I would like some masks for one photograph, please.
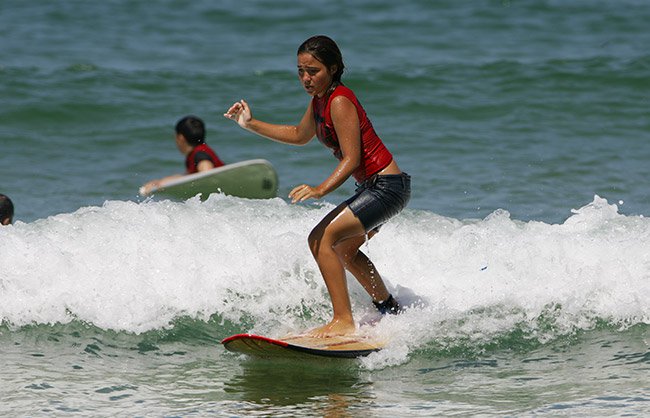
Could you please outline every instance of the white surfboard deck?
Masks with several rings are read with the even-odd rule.
[[[163,186],[152,190],[149,195],[160,195],[185,200],[200,194],[203,201],[212,193],[221,193],[233,196],[255,199],[266,199],[276,197],[278,188],[278,176],[271,163],[263,159],[253,159],[225,165],[209,170],[183,176],[168,182]]]

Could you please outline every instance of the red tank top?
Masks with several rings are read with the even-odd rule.
[[[204,153],[208,155],[215,168],[225,165],[219,158],[213,150],[206,144],[200,144],[193,149],[188,155],[185,162],[187,175],[198,172],[197,168],[198,162],[196,160],[196,156],[199,152]]]
[[[359,102],[352,90],[342,85],[338,85],[329,97],[325,96],[321,98],[316,97],[312,98],[312,108],[316,124],[316,133],[319,141],[332,150],[335,157],[341,160],[342,155],[338,139],[332,121],[330,108],[332,99],[341,95],[347,98],[355,105],[360,123],[361,141],[361,163],[352,175],[360,183],[388,166],[393,158],[391,154],[376,133],[365,111]]]

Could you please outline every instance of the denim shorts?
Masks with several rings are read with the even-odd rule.
[[[382,175],[374,175],[358,186],[355,195],[345,201],[349,208],[360,220],[366,231],[376,230],[388,220],[399,213],[407,204],[410,199],[411,189],[411,177],[405,173],[400,174]]]

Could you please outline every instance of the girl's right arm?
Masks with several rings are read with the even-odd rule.
[[[306,111],[298,125],[286,125],[272,124],[258,120],[253,118],[250,108],[246,101],[242,99],[232,105],[224,115],[227,118],[235,121],[243,128],[259,135],[278,142],[294,145],[303,145],[308,143],[316,134],[315,122],[313,116],[311,102],[309,104]]]

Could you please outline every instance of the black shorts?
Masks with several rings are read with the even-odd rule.
[[[398,214],[407,204],[410,199],[411,189],[410,180],[410,176],[406,173],[391,175],[374,175],[358,186],[355,195],[345,201],[349,208],[360,220],[367,232],[374,230],[378,230],[380,226],[392,217]]]

